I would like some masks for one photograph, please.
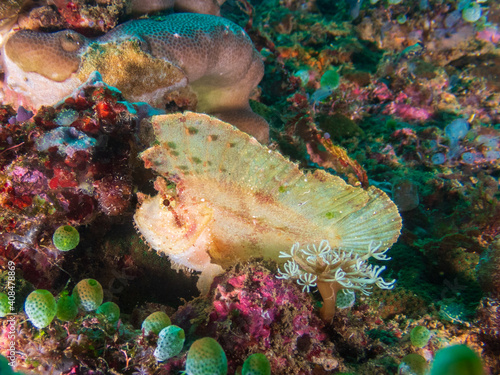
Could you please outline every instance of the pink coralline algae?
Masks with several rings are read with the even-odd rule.
[[[426,108],[423,106],[413,105],[406,102],[411,98],[415,99],[411,94],[407,94],[401,91],[394,100],[387,105],[383,113],[387,114],[391,114],[396,116],[404,120],[409,121],[416,121],[425,122],[431,117],[432,113],[430,108]]]
[[[338,367],[339,363],[334,354],[334,349],[323,330],[323,323],[314,311],[312,299],[292,282],[278,279],[270,271],[259,265],[252,264],[247,266],[237,266],[223,275],[216,278],[209,295],[210,301],[199,299],[187,304],[179,310],[173,318],[174,322],[186,328],[200,317],[196,316],[200,310],[198,304],[210,304],[204,309],[209,318],[195,328],[198,336],[212,336],[222,345],[228,357],[230,373],[240,366],[248,355],[258,352],[263,353],[270,359],[273,373],[280,374],[312,374],[315,367],[331,370]],[[285,353],[294,353],[293,357]]]
[[[423,122],[429,119],[431,115],[426,109],[415,107],[408,104],[402,103],[391,103],[386,109],[385,113],[394,115],[404,120],[419,121]]]
[[[47,179],[43,173],[35,169],[33,170],[19,166],[15,166],[13,170],[11,176],[15,194],[19,196],[24,195],[38,195],[42,194],[46,191],[47,187]]]
[[[476,35],[477,39],[489,42],[496,44],[500,43],[500,32],[495,28],[486,28],[486,29],[478,31]]]
[[[283,312],[279,307],[286,306],[297,308],[304,302],[301,294],[290,294],[288,289],[283,289],[283,285],[277,286],[278,281],[264,274],[264,271],[257,271],[250,277],[246,275],[235,276],[227,280],[227,285],[217,285],[215,292],[218,299],[213,304],[214,310],[210,316],[211,321],[221,322],[231,318],[231,314],[237,309],[249,323],[246,329],[248,334],[257,341],[261,341],[266,349],[271,348],[271,324],[280,318]],[[293,317],[292,322],[293,331],[299,336],[313,334],[317,334],[319,340],[323,340],[327,337],[306,324],[310,318],[308,312]],[[261,289],[251,291],[245,290],[246,282],[261,284]],[[289,342],[293,339],[289,337],[284,340]]]

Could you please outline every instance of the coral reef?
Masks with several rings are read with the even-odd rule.
[[[6,97],[12,97],[14,104],[30,105],[35,108],[44,105],[52,105],[71,93],[97,70],[101,73],[105,82],[118,88],[128,101],[145,101],[154,106],[164,108],[173,99],[168,96],[175,94],[174,103],[189,102],[192,95],[177,92],[182,89],[195,92],[195,103],[188,104],[188,108],[217,115],[250,133],[263,142],[268,142],[268,126],[265,120],[251,111],[248,102],[250,94],[262,78],[263,64],[250,39],[238,25],[219,17],[199,14],[174,14],[158,19],[141,19],[122,24],[100,38],[92,40],[70,30],[48,33],[20,30],[8,38],[3,51],[4,62]]]
[[[214,337],[225,351],[228,358],[229,373],[233,373],[237,367],[242,365],[245,358],[254,353],[262,353],[271,361],[272,373],[309,374],[316,367],[325,369],[329,371],[340,367],[340,360],[336,357],[334,348],[323,331],[324,324],[314,312],[309,296],[301,292],[299,287],[289,281],[277,279],[273,273],[258,264],[251,264],[244,266],[236,266],[216,279],[207,297],[201,297],[190,302],[180,308],[171,319],[187,332],[193,332],[197,335]],[[295,353],[291,357],[288,353]]]
[[[131,132],[138,118],[128,112],[124,104],[117,103],[121,96],[103,86],[91,86],[74,98],[69,98],[56,107],[43,107],[34,118],[22,122],[10,121],[15,112],[6,112],[0,131],[0,140],[3,150],[0,161],[2,170],[0,200],[2,215],[0,222],[2,229],[1,239],[3,246],[21,249],[47,249],[54,253],[48,257],[59,257],[57,249],[52,242],[52,236],[57,227],[70,223],[75,226],[90,223],[102,212],[108,217],[115,217],[124,213],[129,207],[131,195],[130,172],[125,167],[130,150],[129,146],[113,142],[113,138],[119,137],[123,140],[133,136]],[[62,115],[69,111],[77,113],[67,124],[59,125]],[[106,143],[109,160],[97,160]],[[103,105],[107,108],[106,112],[98,111]],[[109,173],[114,175],[110,180]],[[116,181],[112,186],[109,182]]]
[[[125,20],[131,16],[136,17],[168,10],[174,8],[178,11],[216,15],[220,15],[220,7],[225,1],[223,0],[104,0],[93,2],[82,0],[40,0],[36,1],[22,0],[5,0],[0,5],[0,36],[5,35],[18,24],[23,29],[46,31],[51,31],[63,29],[71,29],[89,36],[99,35],[117,26],[119,22]]]
[[[366,1],[296,0],[142,0],[6,0],[0,2],[0,90],[0,372],[21,374],[164,375],[185,371],[189,351],[197,340],[213,343],[219,372],[231,374],[245,374],[248,370],[276,374],[324,375],[335,373],[365,375],[447,373],[454,358],[468,355],[477,373],[500,373],[499,211],[500,103],[500,3],[492,0],[377,0]],[[94,279],[102,285],[94,311],[78,310],[71,290],[84,279]],[[42,299],[24,309],[28,296],[36,289],[56,298],[56,317],[48,323]],[[344,285],[334,302],[314,289],[320,278],[332,285],[339,279]],[[196,287],[199,256],[219,276],[201,277],[207,293],[200,296]],[[80,236],[77,246],[66,252],[69,237],[53,236],[58,227],[72,225]],[[389,206],[391,235],[377,239],[374,233],[386,232],[375,221]],[[259,138],[268,148],[215,118],[180,111],[209,112]],[[325,306],[336,310],[332,319],[320,319]],[[174,14],[181,9],[224,16]],[[366,213],[358,220],[342,220],[341,214]],[[133,227],[135,213],[144,238]],[[385,202],[381,211],[368,202]],[[256,369],[254,358],[261,358],[263,367]],[[392,289],[366,288],[377,283]],[[289,253],[297,240],[301,246]]]

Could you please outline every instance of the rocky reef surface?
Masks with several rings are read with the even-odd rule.
[[[325,0],[129,1],[7,1],[0,5],[1,68],[0,149],[0,373],[37,374],[172,374],[188,369],[188,373],[231,374],[313,374],[446,374],[446,359],[467,358],[474,374],[500,374],[500,213],[498,181],[500,173],[500,54],[500,5],[494,1],[375,0],[334,2]],[[171,19],[187,20],[188,31],[177,35],[174,29],[136,34],[133,22],[158,25]],[[262,353],[269,363],[250,373],[247,357]],[[162,329],[175,325],[181,342],[167,343]],[[220,345],[197,353],[200,339],[210,337]],[[161,311],[168,316],[168,323],[148,323],[150,314]],[[174,56],[169,52],[178,39],[185,52]],[[170,15],[188,9],[208,16]],[[35,51],[38,57],[35,67],[24,57]],[[79,289],[85,279],[95,288]],[[34,98],[48,100],[35,106]]]

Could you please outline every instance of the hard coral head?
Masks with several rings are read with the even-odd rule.
[[[66,30],[54,33],[41,33],[29,30],[21,30],[12,35],[5,44],[5,56],[25,72],[32,72],[37,73],[53,81],[61,82],[67,79],[78,70],[81,61],[80,54],[85,49],[88,44],[88,39],[81,35],[71,30]]]
[[[136,37],[119,43],[112,42],[104,43],[92,43],[82,55],[81,66],[77,75],[81,81],[85,81],[93,71],[99,71],[104,81],[108,84],[119,89],[128,101],[144,101],[156,107],[163,108],[168,101],[165,95],[187,85],[187,78],[181,69],[167,61],[153,56],[143,50],[143,45]]]

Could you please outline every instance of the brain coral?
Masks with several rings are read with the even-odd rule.
[[[118,88],[128,101],[145,101],[154,106],[163,107],[172,100],[172,95],[180,95],[184,101],[190,102],[190,109],[215,115],[230,122],[264,142],[268,141],[268,125],[266,121],[251,111],[248,103],[250,94],[263,77],[263,65],[260,55],[245,32],[239,26],[224,18],[201,14],[182,13],[169,15],[160,19],[139,19],[122,24],[103,36],[95,39],[90,39],[70,30],[53,33],[43,33],[26,30],[17,31],[7,41],[2,54],[5,73],[6,98],[15,104],[30,105],[34,107],[53,104],[70,94],[96,70],[100,72],[105,82]]]

